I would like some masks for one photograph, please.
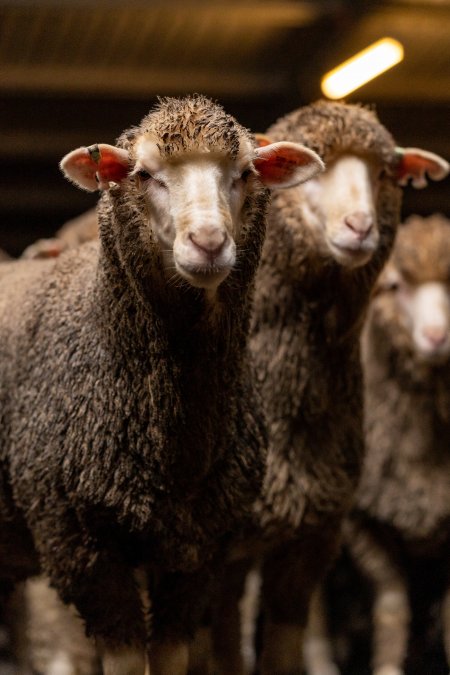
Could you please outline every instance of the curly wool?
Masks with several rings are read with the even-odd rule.
[[[287,528],[292,534],[303,524],[339,521],[350,507],[360,473],[363,451],[362,408],[362,379],[359,351],[359,339],[364,315],[374,283],[391,250],[399,217],[400,191],[389,175],[395,159],[395,142],[373,112],[359,106],[340,103],[319,102],[288,114],[268,129],[267,135],[273,140],[284,138],[301,142],[318,152],[329,162],[348,151],[374,160],[384,168],[376,205],[380,239],[377,249],[368,264],[350,271],[318,252],[302,208],[307,198],[300,188],[275,194],[269,213],[268,230],[257,280],[251,347],[255,357],[267,412],[270,435],[268,470],[265,482],[265,498],[259,514],[265,530],[276,534]]]
[[[448,527],[450,523],[450,490],[448,478],[450,467],[448,444],[450,429],[450,360],[435,366],[425,364],[414,350],[410,333],[402,321],[391,293],[382,293],[373,300],[365,329],[363,342],[364,370],[366,378],[365,399],[365,417],[367,453],[360,488],[357,493],[356,511],[394,528],[404,540],[432,548],[439,542],[448,541]],[[423,283],[432,280],[448,283],[450,258],[450,221],[443,216],[433,215],[428,218],[412,217],[401,227],[391,260],[409,283]]]
[[[168,97],[159,99],[159,104],[142,120],[138,129],[155,138],[161,155],[166,158],[189,152],[205,151],[226,153],[229,158],[236,158],[244,130],[231,115],[227,114],[219,105],[211,106],[211,100],[204,96],[197,94],[180,99]],[[119,145],[128,142],[136,129],[132,129],[124,133],[119,141]]]
[[[418,216],[410,216],[400,228],[397,237],[397,244],[394,248],[392,255],[393,264],[397,267],[404,278],[411,284],[418,284],[432,281],[448,283],[450,275],[449,267],[450,255],[450,238],[449,234],[450,220],[441,214],[434,214],[425,218]]]
[[[153,589],[153,633],[158,636],[190,634],[196,622],[193,597],[199,606],[209,573],[191,578],[217,555],[229,534],[238,528],[258,493],[262,477],[266,443],[259,401],[253,387],[246,344],[253,282],[265,232],[266,190],[256,183],[244,206],[244,231],[238,247],[243,263],[219,286],[217,306],[211,309],[202,292],[189,286],[168,286],[164,279],[160,251],[144,224],[144,207],[131,175],[123,186],[104,193],[99,203],[100,245],[87,244],[52,261],[29,261],[11,264],[1,278],[0,313],[0,479],[3,483],[0,512],[9,521],[0,525],[3,576],[10,556],[22,556],[14,571],[18,578],[36,570],[36,553],[21,533],[32,532],[41,567],[66,602],[74,602],[86,620],[88,631],[113,641],[142,643],[144,635],[143,621],[130,569],[148,561],[160,578],[171,574],[172,581]],[[200,125],[206,106],[204,98],[186,102],[186,116],[193,115]],[[166,109],[168,118],[183,105],[167,99],[150,117],[154,122]],[[219,129],[225,118],[222,109],[210,102],[210,116]],[[247,138],[248,132],[234,122],[233,131]],[[218,131],[209,137],[212,148],[218,148]],[[180,606],[181,598],[190,599],[188,606]],[[235,136],[226,152],[234,152]]]
[[[282,117],[267,129],[267,135],[274,141],[288,138],[292,141],[302,143],[319,154],[326,165],[347,152],[358,155],[378,157],[387,169],[398,161],[395,154],[395,143],[392,136],[384,126],[380,124],[375,112],[368,108],[356,104],[350,105],[343,103],[320,100],[310,105],[298,109]]]

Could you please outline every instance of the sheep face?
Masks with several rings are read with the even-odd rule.
[[[348,154],[340,157],[330,165],[324,173],[313,180],[303,188],[311,212],[308,216],[308,221],[323,254],[334,258],[339,265],[352,268],[366,264],[372,256],[379,243],[379,235],[376,206],[379,184],[380,167],[375,162],[361,157]]]
[[[450,223],[444,219],[435,216],[431,222],[417,218],[401,228],[393,255],[380,278],[377,288],[378,297],[374,300],[374,309],[378,315],[378,320],[386,325],[391,341],[399,347],[406,344],[420,362],[431,364],[440,364],[450,359]]]
[[[162,250],[166,269],[170,274],[177,274],[193,286],[213,290],[226,278],[236,264],[236,242],[240,240],[243,226],[242,212],[245,199],[255,187],[256,175],[252,162],[253,149],[249,141],[243,142],[235,159],[220,153],[192,153],[179,155],[175,158],[162,158],[155,142],[143,137],[136,144],[136,164],[133,172],[145,199],[153,231]]]
[[[450,353],[450,286],[437,282],[429,282],[410,289],[405,285],[402,293],[399,294],[399,302],[408,319],[411,330],[412,338],[415,350],[422,359],[429,361],[445,361]]]
[[[416,285],[410,283],[394,268],[385,273],[385,293],[389,297],[384,301],[390,304],[390,308],[384,308],[392,317],[396,317],[397,326],[400,330],[402,339],[407,342],[419,361],[431,364],[437,364],[445,362],[450,356],[450,283],[446,284],[439,282],[428,282]],[[393,338],[398,343],[399,335]]]

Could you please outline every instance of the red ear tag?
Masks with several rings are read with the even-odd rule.
[[[118,161],[116,153],[111,152],[108,148],[104,146],[101,148],[96,144],[87,148],[92,161],[98,165],[96,175],[98,183],[107,183],[111,182],[120,183],[126,176],[128,172],[128,167],[121,162]]]

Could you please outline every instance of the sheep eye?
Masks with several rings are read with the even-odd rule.
[[[151,178],[152,177],[150,173],[147,171],[143,169],[141,169],[137,171],[137,176],[142,180],[147,180]]]
[[[245,182],[252,173],[252,170],[249,168],[243,171],[240,178]]]

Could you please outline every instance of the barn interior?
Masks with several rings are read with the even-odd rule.
[[[95,204],[96,196],[80,193],[63,180],[57,165],[62,156],[73,148],[101,141],[112,143],[123,129],[140,120],[158,96],[201,92],[221,102],[227,110],[254,131],[264,131],[280,114],[322,97],[320,82],[322,74],[381,37],[390,36],[402,42],[405,52],[404,61],[346,97],[348,101],[374,105],[383,123],[392,131],[400,145],[422,147],[450,158],[450,4],[449,0],[167,0],[95,0],[1,0],[0,5],[0,157],[2,176],[0,187],[0,246],[15,256],[38,237],[48,236],[65,221]],[[448,180],[422,191],[406,190],[403,214],[450,213]]]
[[[401,146],[421,147],[450,160],[450,0],[126,0],[0,0],[0,248],[15,257],[38,238],[51,236],[63,223],[94,206],[99,195],[82,192],[65,181],[58,167],[59,160],[73,148],[98,142],[113,143],[122,130],[141,120],[159,96],[176,96],[199,91],[219,101],[225,109],[253,131],[263,131],[284,113],[322,97],[320,79],[329,70],[382,37],[390,36],[404,46],[404,61],[348,95],[345,100],[371,106]],[[360,647],[346,675],[365,675],[368,629],[364,600],[367,590],[362,580],[358,592],[349,584],[344,567],[329,590],[336,599],[337,621],[345,615],[347,605],[359,591],[353,630]],[[426,216],[438,211],[450,218],[449,179],[429,184],[426,190],[404,189],[403,218],[414,213]],[[427,675],[444,674],[442,649],[430,657]],[[420,584],[431,573],[421,571]]]

